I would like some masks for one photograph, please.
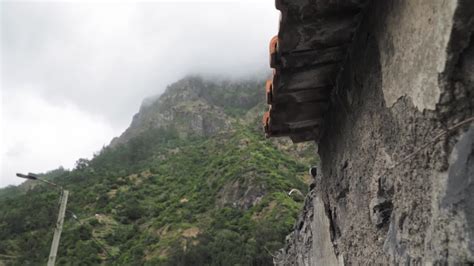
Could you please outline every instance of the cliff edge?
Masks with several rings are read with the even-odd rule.
[[[321,159],[321,177],[307,197],[304,210],[291,235],[287,236],[287,245],[273,260],[278,265],[397,264],[474,264],[474,73],[474,2],[464,0],[426,1],[390,0],[386,1],[369,1],[361,12],[361,19],[350,45],[347,55],[335,79],[329,107],[324,116],[323,129],[318,140],[318,152]],[[341,3],[346,1],[301,1],[317,10],[319,2]],[[309,39],[314,32],[299,32]],[[304,8],[295,11],[306,13]]]

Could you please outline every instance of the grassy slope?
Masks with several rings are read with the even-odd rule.
[[[68,208],[79,216],[82,226],[68,216],[61,240],[58,264],[73,264],[80,261],[82,265],[105,263],[125,265],[156,264],[175,265],[270,265],[272,261],[270,253],[282,247],[285,236],[291,229],[302,204],[287,196],[289,189],[296,188],[306,192],[306,186],[302,180],[308,166],[289,153],[280,151],[274,143],[264,139],[253,123],[236,123],[233,130],[208,139],[196,137],[179,138],[176,131],[160,129],[149,130],[125,144],[113,149],[105,148],[91,161],[85,161],[73,171],[57,171],[52,173],[55,181],[62,184],[71,191]],[[48,255],[53,225],[56,215],[58,193],[40,185],[28,191],[12,188],[0,194],[0,253],[17,257],[3,260],[8,264],[21,265],[45,264]],[[239,202],[245,202],[248,190],[262,196],[255,205],[233,204],[229,199]],[[98,239],[109,251],[112,256],[106,255],[93,239]]]

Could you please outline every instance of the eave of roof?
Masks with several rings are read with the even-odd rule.
[[[337,76],[349,48],[358,24],[361,10],[366,0],[276,0],[276,8],[281,11],[281,16],[278,35],[271,39],[269,49],[270,65],[273,70],[272,78],[266,82],[266,89],[267,102],[270,106],[263,119],[265,133],[267,137],[273,137],[288,136],[295,142],[318,140],[323,128],[324,114],[329,107],[330,97]]]

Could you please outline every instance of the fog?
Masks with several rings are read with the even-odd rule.
[[[16,172],[42,172],[62,166],[72,168],[76,160],[82,157],[89,158],[127,127],[144,98],[161,93],[167,85],[189,74],[197,74],[238,78],[253,76],[265,76],[268,70],[268,42],[277,31],[279,14],[272,0],[226,2],[129,2],[114,3],[72,2],[0,2],[1,65],[0,156],[1,177],[0,187],[23,182],[14,176]]]

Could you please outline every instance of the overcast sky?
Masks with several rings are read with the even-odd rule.
[[[1,69],[0,148],[1,187],[11,184],[18,184],[23,181],[15,177],[15,172],[43,172],[62,166],[71,169],[78,158],[89,158],[128,126],[144,98],[161,93],[167,85],[188,74],[197,73],[238,77],[253,75],[263,75],[268,68],[268,41],[277,32],[279,12],[275,9],[273,0],[255,0],[251,1],[205,1],[134,2],[128,1],[119,3],[67,2],[0,2]]]

